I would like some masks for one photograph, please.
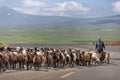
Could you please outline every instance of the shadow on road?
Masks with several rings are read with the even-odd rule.
[[[120,60],[120,58],[111,58],[111,60]]]
[[[108,65],[114,66],[118,66],[119,65],[113,62],[112,62]]]

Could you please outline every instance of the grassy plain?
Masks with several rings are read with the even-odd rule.
[[[0,29],[0,43],[17,44],[17,43],[20,44],[80,44],[89,42],[96,41],[98,36],[101,36],[104,42],[105,41],[120,41],[120,28],[91,28],[93,29],[88,28],[84,29],[85,28],[80,29],[80,28],[61,29],[56,29],[50,28],[52,29],[44,28],[17,28],[15,29]]]

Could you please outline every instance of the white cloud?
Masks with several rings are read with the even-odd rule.
[[[24,4],[21,4],[25,7],[32,7],[36,8],[37,7],[42,8],[47,7],[47,4],[43,2],[35,0],[23,0],[22,3]]]
[[[37,0],[22,0],[22,5],[14,8],[14,9],[23,13],[37,15],[46,15],[51,16],[49,15],[56,16],[73,16],[77,15],[84,14],[89,11],[90,11],[90,8],[86,7],[79,3],[71,1],[69,2],[58,3],[54,3],[51,5],[47,3]]]
[[[113,7],[113,11],[116,12],[120,12],[120,1],[115,1],[117,2],[112,3]]]
[[[56,3],[56,8],[54,5],[52,8],[48,8],[48,10],[55,11],[59,11],[64,12],[68,11],[69,12],[76,12],[76,11],[80,12],[89,11],[90,9],[83,6],[82,4],[74,2],[66,2],[62,3]]]

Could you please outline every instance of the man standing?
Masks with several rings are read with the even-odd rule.
[[[100,37],[99,37],[97,42],[96,43],[95,50],[96,48],[97,53],[101,54],[103,51],[104,49],[105,51],[105,46],[103,40],[102,42]]]

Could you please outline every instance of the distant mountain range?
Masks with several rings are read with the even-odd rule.
[[[63,29],[63,27],[66,28],[74,28],[72,27],[79,28],[118,28],[119,27],[120,29],[120,15],[116,15],[112,16],[99,18],[84,18],[72,20],[66,22],[58,25],[58,24],[53,26],[56,26],[54,27],[60,28],[61,25]]]
[[[35,27],[39,27],[54,28],[58,29],[59,27],[59,29],[62,28],[87,28],[91,27],[93,28],[100,27],[98,28],[111,27],[120,27],[120,15],[108,16],[109,17],[95,18],[76,18],[70,17],[54,16],[47,16],[33,15],[23,14],[12,9],[7,7],[0,7],[0,27],[3,28],[3,27],[6,28],[13,28],[26,27],[30,27],[28,28],[33,27],[31,28]]]
[[[0,7],[0,27],[26,27],[24,26],[28,27],[26,26],[37,25],[50,24],[57,23],[61,23],[67,21],[74,19],[70,17],[66,17],[54,16],[45,16],[35,15],[31,15],[23,14],[12,9],[7,7]]]

